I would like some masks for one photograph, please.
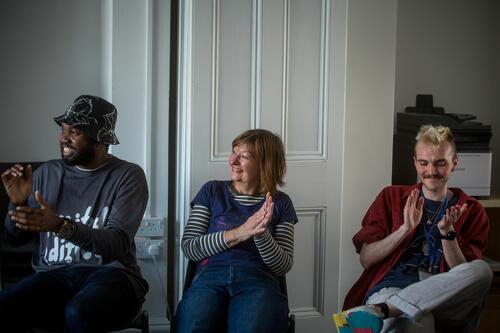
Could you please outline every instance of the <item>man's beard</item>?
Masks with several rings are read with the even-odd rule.
[[[96,152],[95,146],[91,143],[87,143],[82,149],[78,150],[73,150],[73,154],[69,157],[65,157],[63,153],[63,145],[61,145],[61,153],[62,159],[64,163],[71,166],[78,165],[83,165],[87,164],[93,160],[95,156]]]

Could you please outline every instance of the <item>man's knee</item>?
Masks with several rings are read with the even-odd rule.
[[[483,260],[477,259],[468,263],[467,268],[474,277],[474,282],[487,290],[490,286],[493,278],[493,274],[490,265]]]

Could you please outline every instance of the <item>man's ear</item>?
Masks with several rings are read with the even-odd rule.
[[[452,160],[452,172],[455,171],[456,168],[458,164],[458,158],[455,154],[455,156]]]

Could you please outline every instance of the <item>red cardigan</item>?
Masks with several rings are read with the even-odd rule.
[[[378,195],[363,218],[361,230],[353,236],[353,242],[357,252],[359,254],[364,243],[368,244],[383,239],[396,230],[403,224],[403,211],[408,197],[412,189],[421,188],[421,184],[410,186],[389,186],[383,189]],[[482,252],[486,249],[489,226],[488,216],[480,203],[474,198],[467,195],[461,190],[457,188],[450,188],[459,198],[457,204],[467,203],[467,209],[459,220],[453,225],[457,235],[457,241],[467,261],[481,258]],[[344,302],[344,310],[363,304],[368,291],[380,281],[399,260],[412,238],[413,234],[411,232],[392,254],[380,262],[364,270],[361,276],[348,293]],[[440,264],[441,272],[447,270],[443,255]]]

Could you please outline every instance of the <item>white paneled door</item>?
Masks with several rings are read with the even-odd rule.
[[[248,128],[265,128],[281,135],[286,147],[287,165],[286,186],[281,189],[292,197],[300,221],[296,226],[295,261],[294,268],[287,276],[290,307],[296,318],[297,332],[330,332],[335,330],[330,316],[338,307],[340,213],[342,137],[345,81],[345,1],[322,0],[187,0],[181,2],[179,125],[179,173],[178,222],[181,235],[189,208],[189,202],[205,181],[212,179],[228,179],[229,172],[227,160],[231,150],[231,141],[237,135]]]

